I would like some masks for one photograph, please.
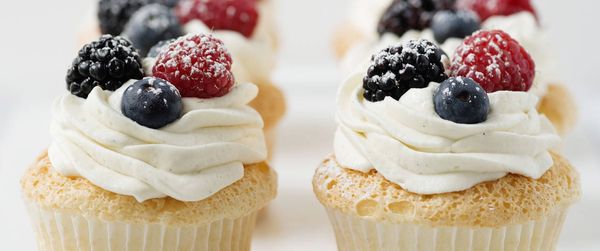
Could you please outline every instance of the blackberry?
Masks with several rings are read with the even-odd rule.
[[[429,27],[432,19],[436,12],[443,10],[453,10],[455,7],[455,0],[394,0],[390,6],[386,9],[379,22],[377,29],[378,33],[382,35],[389,32],[401,36],[406,32],[410,30],[423,30]]]
[[[101,31],[104,34],[119,35],[122,31],[132,15],[141,8],[146,5],[156,3],[164,5],[173,8],[180,0],[100,0],[98,7],[98,13],[97,13]]]
[[[130,42],[123,38],[118,36],[114,37],[110,35],[104,35],[98,40],[84,46],[78,53],[78,57],[73,61],[72,65],[69,69],[66,77],[67,89],[73,94],[82,98],[86,98],[95,86],[99,86],[103,89],[113,91],[117,89],[130,79],[141,79],[144,75],[141,60],[137,52],[132,46]]]
[[[447,57],[445,53],[433,43],[427,40],[422,39],[420,40],[412,40],[402,45],[391,46],[372,56],[372,64],[369,68],[367,74],[363,79],[364,98],[372,102],[382,101],[385,97],[389,96],[397,100],[411,88],[424,88],[428,86],[430,82],[441,82],[447,79],[443,62],[444,57]]]

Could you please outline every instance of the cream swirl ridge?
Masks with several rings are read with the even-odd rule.
[[[247,105],[259,92],[254,84],[241,84],[234,87],[231,92],[222,97],[209,99],[183,98],[183,115],[180,119],[165,127],[158,130],[142,126],[122,115],[120,111],[121,96],[132,80],[114,92],[104,91],[97,86],[85,100],[69,94],[60,97],[54,104],[51,131],[53,142],[49,149],[49,157],[57,171],[66,176],[81,176],[103,189],[120,194],[133,196],[139,201],[169,196],[182,201],[198,201],[206,198],[242,178],[244,173],[244,164],[258,163],[266,159],[267,153],[262,130],[263,122],[259,114]]]
[[[398,101],[388,97],[383,101],[372,103],[363,99],[360,75],[355,75],[344,83],[338,94],[338,106],[337,117],[339,125],[335,138],[334,146],[336,158],[342,166],[362,172],[367,172],[374,168],[388,180],[397,184],[409,191],[422,194],[434,194],[465,190],[479,183],[501,178],[509,173],[519,174],[536,179],[542,176],[553,164],[549,149],[557,144],[560,140],[549,121],[545,116],[539,114],[536,109],[538,98],[531,93],[502,91],[489,94],[491,110],[487,121],[475,125],[459,124],[444,120],[435,113],[433,102],[433,94],[439,84],[431,83],[429,87],[422,89],[411,89]]]

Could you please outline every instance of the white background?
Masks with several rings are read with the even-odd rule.
[[[280,0],[278,14],[283,48],[275,81],[285,90],[289,105],[288,114],[280,128],[279,144],[272,164],[280,174],[280,188],[278,197],[269,208],[269,215],[258,224],[253,250],[335,250],[334,238],[324,213],[311,191],[310,182],[315,166],[331,151],[335,90],[340,78],[337,73],[330,49],[331,32],[336,24],[342,22],[348,0]],[[50,118],[49,107],[53,99],[65,91],[64,75],[77,50],[75,35],[92,1],[72,0],[35,0],[31,1],[3,0],[0,9],[0,233],[0,250],[35,250],[33,235],[20,198],[18,181],[24,170],[50,142],[48,127]],[[565,142],[564,153],[582,173],[584,195],[580,203],[573,208],[564,229],[558,250],[600,250],[600,238],[598,228],[600,224],[600,122],[599,49],[597,43],[600,38],[598,31],[600,2],[592,0],[535,1],[544,25],[548,28],[551,40],[547,42],[556,48],[554,58],[559,59],[564,79],[579,100],[579,125]]]

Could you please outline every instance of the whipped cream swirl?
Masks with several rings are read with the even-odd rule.
[[[549,57],[548,49],[547,36],[544,30],[540,28],[535,16],[528,12],[520,12],[507,16],[494,16],[488,19],[481,24],[481,30],[488,30],[498,29],[506,32],[523,46],[536,63],[536,75],[532,86],[529,92],[541,97],[546,94],[547,90],[549,84],[559,82],[559,78],[555,72],[558,72],[556,62]],[[371,35],[366,36],[365,40],[358,43],[352,48],[348,52],[341,61],[341,71],[347,75],[349,75],[368,68],[371,56],[391,45],[402,44],[410,40],[422,39],[426,39],[435,43],[435,41],[432,30],[428,28],[422,31],[410,30],[399,37],[392,33],[387,33],[380,37],[376,33],[377,24],[375,22],[368,32],[363,28],[364,32]],[[456,50],[462,43],[464,39],[450,38],[438,46],[452,59]],[[381,12],[372,12],[367,15],[374,15]]]
[[[539,98],[530,93],[502,91],[489,94],[491,110],[485,122],[473,125],[459,124],[439,118],[434,109],[433,96],[439,84],[431,83],[428,88],[410,90],[397,101],[389,97],[380,102],[369,102],[363,98],[361,75],[355,75],[343,84],[338,94],[338,106],[337,117],[339,126],[335,136],[334,148],[337,161],[344,167],[364,172],[375,169],[388,180],[411,192],[422,194],[435,194],[465,190],[479,183],[498,179],[510,173],[518,174],[536,179],[542,176],[553,164],[549,149],[559,143],[560,139],[547,118],[537,112],[536,108]]]
[[[263,122],[259,114],[247,104],[258,94],[258,88],[252,84],[241,84],[234,87],[231,92],[222,97],[209,99],[183,98],[183,114],[180,119],[160,129],[153,129],[142,126],[121,114],[120,104],[124,90],[133,83],[133,79],[114,92],[105,91],[98,87],[94,88],[86,100],[67,93],[55,101],[53,109],[53,120],[51,126],[51,133],[54,139],[49,149],[49,156],[56,170],[66,176],[79,176],[106,190],[120,194],[133,196],[139,201],[169,196],[181,201],[197,201],[205,199],[242,178],[244,174],[244,164],[257,163],[266,160],[267,152],[262,128]]]

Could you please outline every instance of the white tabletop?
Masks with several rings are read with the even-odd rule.
[[[334,102],[336,87],[340,80],[329,50],[331,31],[335,23],[341,21],[344,7],[348,0],[309,0],[303,1],[281,0],[279,15],[283,46],[276,81],[284,90],[288,99],[289,111],[279,130],[279,140],[272,165],[279,173],[279,194],[268,210],[268,214],[258,224],[253,245],[255,250],[335,250],[335,241],[325,213],[311,191],[311,180],[315,167],[331,151],[332,135],[335,128],[334,117]],[[3,50],[0,59],[0,194],[3,202],[0,208],[0,250],[35,250],[34,237],[20,199],[18,181],[24,170],[50,142],[48,127],[50,119],[49,106],[54,98],[64,92],[64,77],[67,66],[75,54],[75,33],[90,3],[78,0],[57,1],[11,1],[0,8],[0,46]],[[599,50],[595,44],[600,35],[591,32],[599,22],[599,17],[594,14],[600,3],[592,0],[580,0],[575,7],[565,1],[537,1],[544,23],[548,28],[564,70],[562,74],[578,98],[580,119],[577,129],[565,140],[564,153],[580,171],[582,177],[584,197],[572,210],[567,220],[558,250],[600,250],[600,242],[596,228],[600,223],[600,147],[600,103],[597,96],[600,91],[597,81]]]

